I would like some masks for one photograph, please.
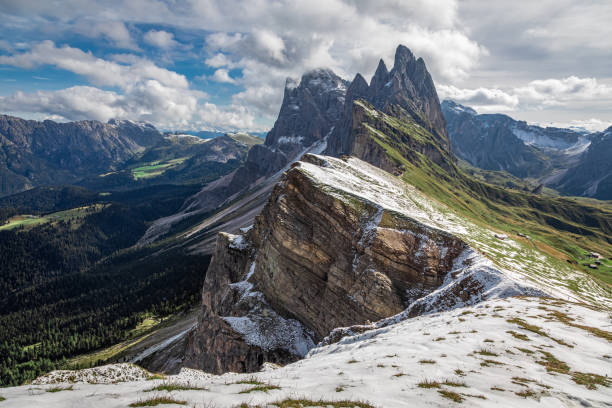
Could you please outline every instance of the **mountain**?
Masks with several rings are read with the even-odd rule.
[[[257,144],[263,143],[262,139],[243,133],[225,135],[210,139],[203,139],[190,135],[166,134],[160,141],[122,163],[116,171],[108,171],[81,180],[76,184],[99,191],[116,190],[123,190],[143,187],[149,185],[172,184],[196,184],[203,185],[213,181],[235,170],[243,164],[251,147]]]
[[[396,50],[394,66],[391,71],[387,70],[384,61],[380,60],[378,67],[369,85],[361,75],[357,74],[348,89],[342,118],[330,136],[325,154],[337,156],[353,154],[391,172],[399,164],[386,154],[389,147],[399,147],[410,143],[410,150],[423,154],[448,169],[452,160],[449,156],[450,145],[446,131],[446,125],[434,84],[422,58],[416,59],[409,49],[400,45]]]
[[[612,200],[612,155],[612,126],[604,131],[591,136],[591,143],[578,164],[570,168],[559,177],[550,181],[551,185],[564,193],[571,195],[592,197],[603,200]]]
[[[185,354],[153,358],[147,367],[173,371],[184,365],[214,373],[259,371],[265,362],[284,364],[304,357],[316,345],[379,327],[370,323],[395,314],[412,317],[478,303],[491,298],[517,296],[573,296],[601,307],[600,300],[610,297],[605,284],[577,269],[567,255],[552,254],[531,243],[531,235],[569,254],[588,241],[600,248],[609,248],[612,210],[561,199],[549,199],[492,186],[470,178],[457,167],[446,136],[435,89],[431,91],[429,74],[423,74],[424,65],[403,47],[398,48],[394,67],[389,73],[381,62],[369,86],[359,74],[348,88],[342,116],[327,140],[326,154],[342,158],[307,154],[289,168],[274,187],[264,207],[252,226],[246,226],[237,234],[220,233],[205,280],[198,326],[181,339],[175,339],[174,350],[185,348]],[[391,82],[398,84],[392,91],[381,89]]]
[[[282,105],[274,126],[268,134],[264,144],[256,144],[249,150],[246,162],[234,172],[206,186],[197,194],[190,198],[180,213],[154,222],[141,240],[141,245],[153,242],[174,228],[178,224],[189,219],[203,219],[204,223],[194,226],[189,233],[189,237],[195,234],[194,241],[198,241],[200,249],[210,254],[214,248],[216,233],[222,228],[236,230],[260,211],[265,203],[267,196],[282,172],[280,171],[307,151],[318,151],[325,147],[325,140],[340,117],[344,104],[347,82],[336,75],[330,69],[317,69],[304,74],[299,82],[287,78]],[[212,230],[204,215],[213,215],[213,212],[239,198],[242,200],[230,211],[238,217],[229,217],[227,224],[219,224],[218,216],[214,221],[216,228]],[[234,222],[234,218],[240,217],[233,212],[237,209],[246,219],[240,218],[240,222]]]
[[[542,178],[562,169],[566,169],[578,160],[580,156],[590,145],[590,138],[573,130],[529,125],[523,121],[517,121],[504,114],[477,114],[474,110],[451,101],[443,101],[442,110],[447,122],[447,127],[453,151],[458,157],[465,160],[474,166],[487,170],[502,170],[518,177]]]
[[[160,141],[163,136],[151,125],[131,122],[111,120],[107,123],[95,121],[86,121],[59,123],[48,120],[42,122],[22,119],[0,114],[0,195],[5,195],[25,190],[36,186],[47,185],[68,184],[83,178],[111,170],[138,153]]]
[[[449,399],[487,405],[537,402],[528,398],[548,398],[555,407],[571,400],[599,406],[609,393],[604,351],[611,334],[604,327],[610,310],[612,207],[604,202],[533,194],[488,184],[463,171],[452,151],[435,88],[423,61],[400,45],[391,72],[381,63],[369,84],[358,74],[349,86],[326,69],[305,74],[299,84],[289,80],[279,118],[265,144],[252,147],[243,166],[210,183],[184,201],[181,208],[151,223],[137,245],[96,261],[91,269],[62,279],[41,297],[16,294],[22,303],[32,302],[41,307],[20,310],[0,321],[6,342],[0,341],[4,365],[13,385],[38,372],[58,367],[59,349],[74,358],[62,367],[121,362],[137,363],[153,372],[179,373],[165,378],[184,384],[160,384],[158,391],[170,389],[182,405],[206,394],[223,406],[256,406],[274,401],[285,406],[404,406],[407,397],[447,406]],[[132,365],[113,365],[75,372],[53,372],[34,383],[84,381],[101,382],[150,378],[151,374]],[[70,281],[88,279],[101,287],[86,287],[97,307],[74,319],[66,311],[83,310],[84,292]],[[95,398],[102,405],[130,404],[134,390],[146,389],[136,381],[116,388],[118,400]],[[48,324],[52,336],[38,338],[43,322],[57,310],[61,311],[59,324]],[[196,323],[192,314],[180,314],[201,289]],[[25,394],[17,388],[7,390],[7,400],[21,401]],[[71,303],[44,302],[66,292]],[[171,315],[171,323],[150,323],[152,317]],[[364,378],[389,392],[381,393],[360,381]],[[74,215],[66,230],[80,223],[83,215]],[[65,214],[45,214],[50,224]],[[50,360],[30,361],[30,355],[44,356]],[[375,402],[355,402],[372,394]],[[41,402],[55,397],[33,396]],[[584,385],[594,392],[584,397]],[[200,373],[199,368],[222,376]],[[13,222],[33,222],[28,217]]]

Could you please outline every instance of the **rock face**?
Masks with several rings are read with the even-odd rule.
[[[151,125],[139,124],[128,121],[118,121],[112,120],[105,124],[97,121],[86,121],[63,123],[58,123],[48,120],[41,122],[0,115],[0,195],[15,193],[38,185],[70,183],[88,176],[111,170],[145,148],[162,140],[162,134]]]
[[[339,118],[343,109],[348,82],[337,76],[330,69],[319,69],[305,73],[299,83],[291,79],[287,80],[284,93],[284,97],[278,117],[273,128],[268,134],[266,138],[265,146],[273,150],[282,152],[287,158],[287,162],[293,158],[305,148],[326,137]]]
[[[379,163],[361,155],[361,151],[370,149],[362,144],[359,139],[360,134],[359,130],[363,117],[359,115],[360,109],[354,105],[360,101],[364,102],[372,108],[377,111],[398,119],[405,123],[412,124],[421,128],[432,135],[435,143],[444,151],[450,152],[450,145],[446,131],[446,123],[441,111],[440,104],[434,84],[422,58],[416,59],[409,49],[400,45],[396,50],[394,66],[392,70],[388,71],[382,59],[369,85],[361,75],[357,74],[347,91],[346,100],[342,118],[330,137],[326,154],[337,156],[345,154],[364,158],[372,164],[383,167],[383,163]],[[371,153],[372,157],[383,157],[379,154]]]
[[[290,169],[274,189],[264,209],[248,232],[238,236],[219,234],[216,250],[207,274],[203,291],[202,315],[198,327],[188,341],[186,366],[214,372],[257,370],[264,361],[285,362],[296,359],[335,328],[374,321],[396,314],[440,286],[457,258],[467,247],[463,240],[383,206],[385,195],[370,200],[353,194],[353,188],[369,188],[366,183],[385,182],[375,177],[384,177],[385,172],[353,158],[350,166],[341,160],[309,155]],[[340,179],[353,183],[349,188],[341,189]]]
[[[506,115],[498,114],[477,114],[474,110],[451,101],[443,101],[442,110],[445,116],[452,147],[454,153],[474,166],[487,170],[504,170],[517,177],[541,177],[557,169],[563,169],[576,162],[580,155],[590,145],[590,137],[581,134],[568,129],[546,128],[530,125],[523,121],[517,121]]]

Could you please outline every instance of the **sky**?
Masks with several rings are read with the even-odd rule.
[[[359,72],[369,79],[381,58],[392,67],[394,50],[401,43],[426,60],[441,99],[448,98],[473,107],[480,113],[503,113],[531,123],[560,126],[580,126],[596,132],[612,124],[612,1],[548,0],[247,0],[0,0],[0,112],[32,119],[72,120],[93,119],[104,121],[114,118],[151,122],[162,130],[270,130],[279,111],[286,77],[298,78],[306,71],[327,66],[349,81]]]

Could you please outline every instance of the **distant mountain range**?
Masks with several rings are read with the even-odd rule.
[[[262,139],[245,133],[220,134],[208,139],[182,134],[163,134],[150,124],[112,120],[107,123],[88,121],[58,123],[48,120],[40,122],[0,114],[0,197],[40,186],[76,184],[92,188],[131,188],[139,185],[167,183],[205,182],[233,170],[241,164],[251,146],[262,143]]]
[[[454,154],[472,165],[485,170],[504,171],[520,178],[527,178],[559,190],[562,194],[585,196],[607,200],[612,199],[612,192],[610,188],[612,173],[611,160],[604,157],[612,157],[611,128],[603,132],[587,134],[575,130],[531,125],[502,114],[479,114],[471,108],[449,101],[443,101],[442,110],[446,119],[448,132]]]

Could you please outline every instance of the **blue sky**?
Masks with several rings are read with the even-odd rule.
[[[612,3],[605,1],[544,0],[537,2],[458,0],[248,0],[142,0],[120,1],[66,0],[60,1],[0,0],[0,112],[29,118],[67,120],[119,118],[148,121],[165,130],[265,130],[271,128],[280,107],[286,77],[297,77],[312,68],[328,67],[349,80],[358,72],[370,77],[381,57],[391,66],[393,51],[400,42],[425,59],[441,98],[450,98],[476,108],[480,113],[501,112],[533,123],[584,126],[597,131],[612,124],[612,11]]]

